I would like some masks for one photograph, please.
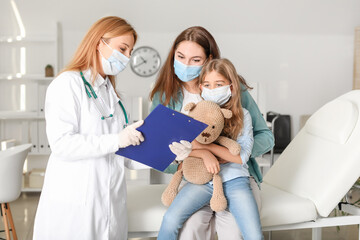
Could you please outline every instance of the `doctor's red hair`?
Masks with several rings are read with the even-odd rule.
[[[77,49],[72,59],[66,67],[61,72],[70,71],[78,71],[82,70],[91,69],[92,71],[92,76],[89,81],[93,82],[95,80],[100,68],[101,68],[101,63],[98,62],[98,54],[97,47],[100,42],[102,38],[108,39],[124,35],[130,33],[132,33],[134,37],[134,43],[136,43],[137,38],[137,34],[133,27],[125,20],[119,17],[113,16],[109,16],[100,19],[93,24],[84,37]],[[114,76],[108,76],[115,90],[116,89]]]

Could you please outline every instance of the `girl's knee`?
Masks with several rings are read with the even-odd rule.
[[[179,228],[180,230],[181,224],[175,217],[174,217],[170,214],[165,214],[165,215],[163,218],[159,233],[158,238],[158,240],[173,240],[177,239]]]
[[[174,214],[168,213],[168,212],[164,215],[162,223],[164,229],[165,227],[166,231],[176,231],[176,230],[181,228],[181,221],[179,217]]]

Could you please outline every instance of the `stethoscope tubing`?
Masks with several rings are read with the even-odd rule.
[[[90,99],[92,97],[94,98],[94,102],[99,111],[102,116],[101,119],[104,120],[107,118],[113,117],[113,114],[110,114],[109,117],[105,117],[104,113],[103,115],[104,110],[102,106],[97,102],[98,98],[94,90],[91,85],[85,78],[81,70],[80,73],[80,74],[84,83],[85,90],[87,95]],[[127,123],[123,126],[125,127],[129,124],[127,114],[125,108],[122,103],[120,99],[118,102],[123,112],[125,119],[125,123]]]

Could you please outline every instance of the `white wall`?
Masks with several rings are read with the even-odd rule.
[[[63,32],[63,65],[69,60],[83,36],[93,22],[106,15],[117,15],[125,18],[135,27],[140,36],[137,46],[148,45],[158,49],[164,61],[174,38],[185,28],[195,25],[202,25],[210,31],[218,42],[223,56],[233,61],[239,73],[252,82],[258,82],[265,87],[265,109],[291,115],[293,122],[293,134],[297,132],[299,127],[299,115],[310,114],[328,101],[352,89],[353,67],[353,45],[354,27],[360,24],[360,2],[356,0],[305,0],[291,1],[285,0],[261,1],[230,0],[226,1],[204,0],[105,0],[101,1],[39,0],[34,1],[22,0],[15,0],[22,15],[28,35],[45,34],[49,31],[52,21],[60,21]],[[119,90],[129,95],[139,95],[147,98],[152,83],[156,77],[141,78],[132,73],[129,67],[119,77]],[[8,20],[1,18],[0,29],[6,28]],[[2,0],[0,5],[2,5],[8,0]]]

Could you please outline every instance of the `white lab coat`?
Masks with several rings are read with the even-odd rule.
[[[49,143],[52,151],[47,166],[44,183],[35,219],[33,240],[40,240],[73,239],[80,240],[127,239],[126,183],[125,182],[124,165],[144,166],[114,154],[118,147],[118,133],[122,131],[125,120],[123,112],[118,103],[118,99],[110,82],[98,75],[93,87],[97,95],[103,99],[110,107],[110,113],[114,113],[112,118],[101,120],[101,115],[94,104],[93,99],[89,99],[79,72],[65,72],[54,79],[47,89],[45,108],[46,128]],[[90,83],[91,70],[83,72],[86,79]]]

